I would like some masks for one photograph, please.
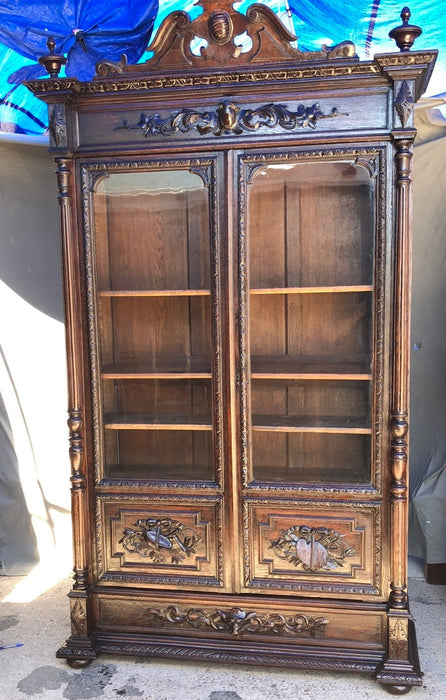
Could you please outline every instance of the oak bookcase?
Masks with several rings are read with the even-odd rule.
[[[409,23],[410,12],[402,10],[403,23],[391,33],[400,50],[360,62],[350,42],[312,52],[298,50],[293,37],[268,7],[256,3],[241,15],[228,0],[201,0],[202,14],[193,20],[182,11],[167,16],[150,47],[153,56],[144,64],[100,62],[92,82],[58,76],[64,60],[49,41],[49,54],[41,58],[51,77],[27,83],[30,89],[49,104],[50,152],[56,159],[63,245],[69,384],[69,418],[75,565],[70,597],[72,634],[57,654],[78,667],[104,652],[371,673],[394,693],[422,683],[407,596],[407,503],[411,184],[411,147],[414,139],[413,106],[426,87],[437,53],[410,49],[420,30]]]

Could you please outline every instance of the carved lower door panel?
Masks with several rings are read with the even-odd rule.
[[[223,539],[222,503],[218,497],[173,499],[168,497],[121,497],[103,496],[98,503],[100,527],[98,533],[98,578],[101,583],[112,583],[126,586],[131,585],[174,587],[195,587],[226,589],[228,585],[224,578],[223,565],[223,549],[225,545]]]
[[[350,503],[348,509],[342,503],[318,502],[291,504],[287,502],[265,502],[259,499],[246,501],[244,509],[244,582],[246,591],[277,593],[287,591],[304,592],[316,595],[344,595],[358,597],[382,595],[381,584],[382,575],[381,536],[381,506],[368,503]]]

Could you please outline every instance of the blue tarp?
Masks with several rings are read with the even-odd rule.
[[[182,9],[194,17],[202,11],[193,1],[182,3],[177,0],[161,0],[158,8],[158,0],[109,0],[105,3],[91,0],[56,0],[45,2],[37,0],[0,0],[0,131],[40,134],[46,130],[46,106],[34,97],[21,85],[21,81],[44,73],[36,63],[38,57],[47,52],[46,40],[52,35],[56,42],[56,52],[67,54],[66,74],[86,81],[93,76],[96,62],[101,59],[119,60],[123,52],[131,63],[147,60],[145,51],[151,37],[167,14],[176,9]],[[400,15],[403,4],[401,0],[350,0],[347,6],[344,0],[264,0],[263,4],[270,6],[299,38],[298,45],[300,49],[318,50],[322,44],[332,45],[348,39],[354,42],[359,58],[366,59],[377,53],[396,50],[395,43],[388,38],[389,30],[401,23]],[[422,27],[423,31],[414,48],[441,48],[446,42],[446,23],[438,21],[440,3],[429,0],[420,0],[413,9],[412,22]],[[445,92],[446,61],[441,54],[430,87],[430,94]],[[252,4],[253,0],[246,0],[233,6],[243,12]]]
[[[110,60],[118,61],[124,52],[131,63],[137,62],[147,47],[158,12],[158,0],[108,0],[102,3],[95,0],[52,0],[45,2],[38,0],[8,0],[0,3],[0,61],[1,71],[0,94],[2,105],[0,116],[0,129],[25,133],[41,133],[46,127],[46,113],[20,84],[23,80],[37,77],[46,73],[36,62],[38,57],[49,52],[46,43],[49,37],[53,37],[56,43],[56,53],[67,54],[66,75],[89,81],[94,74],[97,61],[106,57]]]

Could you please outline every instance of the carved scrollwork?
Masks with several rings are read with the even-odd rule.
[[[96,66],[96,74],[100,77],[106,77],[110,75],[114,75],[123,73],[128,64],[126,54],[122,54],[119,62],[109,61],[103,61],[99,62]]]
[[[303,614],[296,614],[290,618],[277,613],[267,613],[260,615],[253,611],[246,611],[236,607],[224,610],[219,609],[212,611],[196,608],[191,608],[182,612],[177,606],[171,605],[163,609],[149,608],[145,615],[162,621],[180,625],[185,624],[194,628],[209,627],[217,631],[237,636],[246,633],[265,633],[297,635],[320,628],[329,623],[324,617],[308,617]]]
[[[328,47],[324,45],[322,47],[322,51],[327,51],[327,59],[351,58],[355,57],[355,47],[353,43],[349,41],[344,41],[332,47]]]
[[[343,562],[346,557],[351,556],[355,553],[355,549],[351,547],[344,541],[343,536],[332,529],[322,527],[312,528],[306,525],[291,527],[282,533],[281,537],[277,540],[272,541],[270,546],[279,558],[285,559],[297,567],[301,566],[305,571],[329,570],[344,566]]]
[[[278,128],[290,131],[299,128],[308,128],[315,129],[320,119],[333,118],[341,115],[337,108],[333,107],[330,112],[325,114],[318,103],[307,106],[299,104],[296,110],[290,110],[284,105],[270,103],[255,109],[243,109],[232,103],[223,102],[213,111],[200,112],[192,109],[184,109],[163,117],[159,113],[151,114],[141,113],[139,121],[130,125],[126,119],[122,124],[114,129],[140,129],[145,137],[154,136],[170,136],[180,132],[184,133],[196,130],[201,135],[213,134],[217,136],[232,133],[238,135],[244,132],[253,132],[263,127],[271,129]]]
[[[201,540],[194,531],[180,522],[169,518],[159,519],[153,518],[139,519],[133,524],[136,529],[130,528],[125,528],[122,537],[119,542],[129,552],[133,552],[143,557],[148,557],[153,563],[163,563],[170,556],[171,562],[177,564],[195,552],[194,546]]]

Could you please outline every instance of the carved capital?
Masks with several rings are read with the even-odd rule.
[[[407,490],[406,483],[406,473],[408,457],[408,430],[407,413],[403,412],[392,416],[390,427],[392,436],[391,445],[392,476],[393,480],[391,487],[392,497],[398,499],[405,499]]]
[[[413,140],[412,136],[410,137],[397,138],[395,141],[395,156],[397,171],[396,186],[400,189],[411,183],[412,153]],[[404,220],[400,225],[405,222]]]
[[[58,186],[58,196],[59,202],[62,206],[65,200],[71,198],[70,186],[71,170],[70,163],[69,159],[65,158],[58,158],[56,161],[58,167],[56,171]]]

